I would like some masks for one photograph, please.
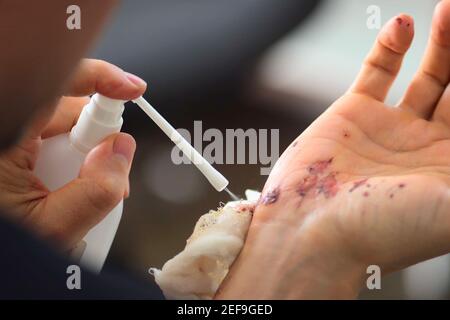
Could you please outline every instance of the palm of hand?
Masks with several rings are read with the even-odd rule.
[[[318,228],[329,239],[330,243],[343,244],[359,259],[363,259],[365,263],[382,265],[389,269],[395,269],[417,261],[415,254],[404,249],[406,243],[416,252],[428,252],[430,257],[445,252],[434,252],[435,242],[430,240],[441,241],[450,234],[450,218],[444,209],[449,205],[448,188],[450,181],[450,129],[440,122],[428,122],[404,110],[391,108],[370,98],[355,94],[349,94],[340,99],[289,147],[280,159],[268,180],[266,192],[261,201],[269,204],[276,197],[288,199],[290,208],[285,217],[291,223],[293,216],[297,216],[296,225]]]
[[[297,231],[302,239],[309,238],[304,243],[321,245],[323,250],[339,252],[365,265],[378,264],[388,272],[450,251],[450,223],[448,187],[450,182],[450,116],[446,110],[449,103],[445,90],[450,72],[450,63],[441,61],[436,69],[436,59],[450,58],[448,46],[443,47],[442,42],[449,38],[440,29],[438,34],[435,29],[442,17],[450,15],[450,2],[445,0],[436,13],[431,41],[422,66],[398,108],[389,107],[383,102],[390,86],[400,68],[402,59],[412,39],[412,19],[404,15],[392,21],[382,31],[359,76],[350,91],[337,101],[302,134],[292,143],[279,160],[268,179],[255,214],[255,225],[281,224]]]

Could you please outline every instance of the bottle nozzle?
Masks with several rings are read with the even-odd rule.
[[[197,150],[184,139],[154,108],[142,97],[132,100],[135,103],[152,119],[160,128],[177,146],[188,158],[203,174],[215,189],[220,192],[224,190],[229,183],[227,179],[199,154]]]
[[[123,121],[122,116],[125,101],[121,100],[111,99],[97,93],[92,96],[90,101],[82,111],[76,125],[72,128],[70,136],[72,144],[82,151],[86,153],[97,145],[105,137],[113,133],[120,131]]]

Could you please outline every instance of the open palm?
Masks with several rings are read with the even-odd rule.
[[[395,107],[387,106],[384,101],[390,87],[400,69],[402,60],[411,43],[414,34],[412,17],[400,15],[393,19],[383,28],[358,77],[349,91],[337,101],[291,144],[275,166],[267,182],[255,213],[254,226],[249,235],[250,240],[264,226],[283,226],[295,232],[300,247],[310,246],[334,256],[336,261],[345,256],[363,266],[378,264],[384,272],[389,272],[450,251],[450,92],[447,88],[450,75],[450,1],[442,1],[436,9],[428,48],[421,66],[401,102]],[[277,237],[285,237],[289,231],[284,231]]]

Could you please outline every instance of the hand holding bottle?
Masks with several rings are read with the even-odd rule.
[[[142,95],[146,87],[145,82],[136,76],[127,73],[115,66],[100,60],[83,60],[66,89],[65,95],[49,113],[40,116],[31,124],[19,143],[0,156],[0,206],[7,209],[12,219],[18,220],[42,236],[55,242],[64,250],[71,250],[84,236],[97,223],[129,193],[128,176],[135,149],[134,139],[129,134],[119,133],[109,136],[88,154],[82,166],[79,177],[61,188],[51,192],[47,188],[33,173],[34,166],[40,150],[41,140],[47,138],[68,132],[76,122],[82,108],[88,101],[87,95],[97,92],[114,99],[130,100]]]

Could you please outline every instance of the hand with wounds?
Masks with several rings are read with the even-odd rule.
[[[129,100],[138,97],[145,91],[146,85],[141,79],[103,61],[85,59],[79,65],[64,93],[55,106],[48,109],[52,112],[39,113],[20,140],[20,142],[1,154],[0,159],[0,206],[7,210],[10,219],[17,221],[65,251],[73,249],[89,230],[104,218],[107,213],[124,197],[128,197],[129,191],[128,176],[135,149],[135,140],[127,133],[120,133],[109,136],[89,153],[83,165],[78,178],[52,193],[34,174],[33,170],[39,151],[42,139],[69,132],[77,120],[82,108],[89,100],[87,96],[96,92],[115,99]]]
[[[435,11],[429,44],[420,67],[401,101],[396,107],[385,105],[384,100],[401,67],[402,61],[413,39],[414,29],[413,18],[403,14],[391,19],[381,31],[356,80],[346,94],[339,99],[286,149],[269,176],[255,211],[244,246],[215,298],[285,299],[302,298],[356,298],[367,277],[366,270],[369,265],[378,265],[384,275],[428,259],[450,252],[450,92],[448,88],[450,77],[450,1],[446,0],[439,3]]]

